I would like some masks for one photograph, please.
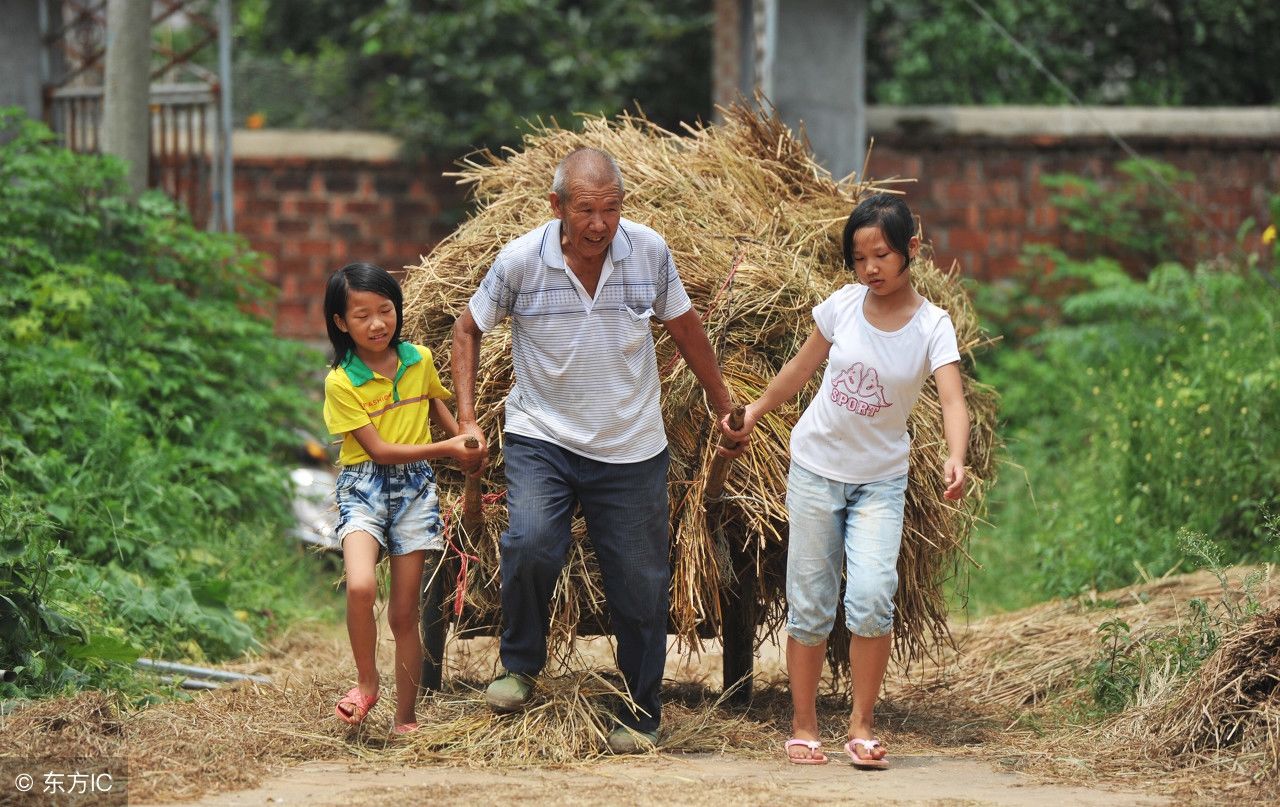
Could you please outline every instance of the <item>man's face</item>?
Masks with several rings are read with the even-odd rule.
[[[562,200],[554,192],[549,197],[555,216],[561,220],[561,247],[567,258],[599,259],[608,249],[618,228],[623,197],[613,183],[596,184],[571,180],[567,184],[568,199]]]

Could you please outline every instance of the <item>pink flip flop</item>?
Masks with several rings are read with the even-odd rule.
[[[392,732],[397,735],[403,735],[412,733],[418,730],[419,726],[417,722],[408,723],[395,725]]]
[[[367,697],[357,687],[353,687],[339,701],[335,707],[335,713],[339,719],[350,725],[358,725],[363,722],[368,713],[378,702],[379,696]],[[348,708],[344,712],[344,707]]]
[[[849,756],[852,763],[855,767],[866,769],[887,769],[890,765],[882,758],[878,759],[867,757],[861,757],[855,752],[854,747],[859,745],[863,747],[866,753],[871,753],[877,747],[883,748],[882,744],[876,739],[852,738],[844,745],[844,749]]]
[[[821,742],[814,740],[809,740],[798,738],[791,738],[784,743],[784,751],[790,764],[809,765],[826,764],[829,760],[821,751]],[[812,753],[818,755],[805,758],[791,756],[788,749],[800,746],[806,747]]]

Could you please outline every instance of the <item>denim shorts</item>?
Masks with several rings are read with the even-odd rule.
[[[335,533],[340,543],[352,532],[363,531],[372,535],[387,553],[394,556],[421,550],[443,550],[442,527],[435,476],[428,463],[423,461],[397,465],[383,465],[367,461],[342,468],[336,483],[336,498],[339,515]]]
[[[871,638],[888,635],[893,630],[894,598],[898,584],[897,563],[901,542],[907,484],[907,475],[873,483],[851,484],[828,479],[792,463],[788,476],[787,505],[789,517],[786,588],[788,607],[786,627],[788,635],[806,646],[818,645],[829,637],[836,616],[842,560],[846,566],[845,611],[846,626],[855,636]]]

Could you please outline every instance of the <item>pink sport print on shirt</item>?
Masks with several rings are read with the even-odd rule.
[[[892,405],[885,397],[884,389],[879,380],[877,371],[872,367],[864,367],[863,362],[855,362],[852,366],[837,374],[833,379],[831,397],[832,402],[854,413],[870,417],[875,415],[881,409]]]

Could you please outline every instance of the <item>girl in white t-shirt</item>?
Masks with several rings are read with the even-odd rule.
[[[886,768],[885,748],[873,735],[873,711],[891,652],[896,567],[901,541],[909,456],[908,416],[929,373],[934,376],[939,395],[948,456],[941,470],[948,500],[963,497],[969,420],[963,393],[956,336],[948,314],[921,296],[911,285],[911,264],[920,243],[909,207],[898,197],[880,193],[860,203],[848,219],[843,236],[844,258],[860,283],[846,285],[812,310],[816,328],[757,400],[746,406],[743,427],[729,436],[743,442],[763,415],[795,396],[826,361],[821,388],[792,431],[787,503],[790,524],[787,573],[787,664],[793,703],[793,736],[783,746],[789,760],[797,765],[828,762],[820,747],[816,695],[828,638],[836,614],[842,560],[846,565],[845,618],[851,634],[852,707],[845,750],[855,767]]]

